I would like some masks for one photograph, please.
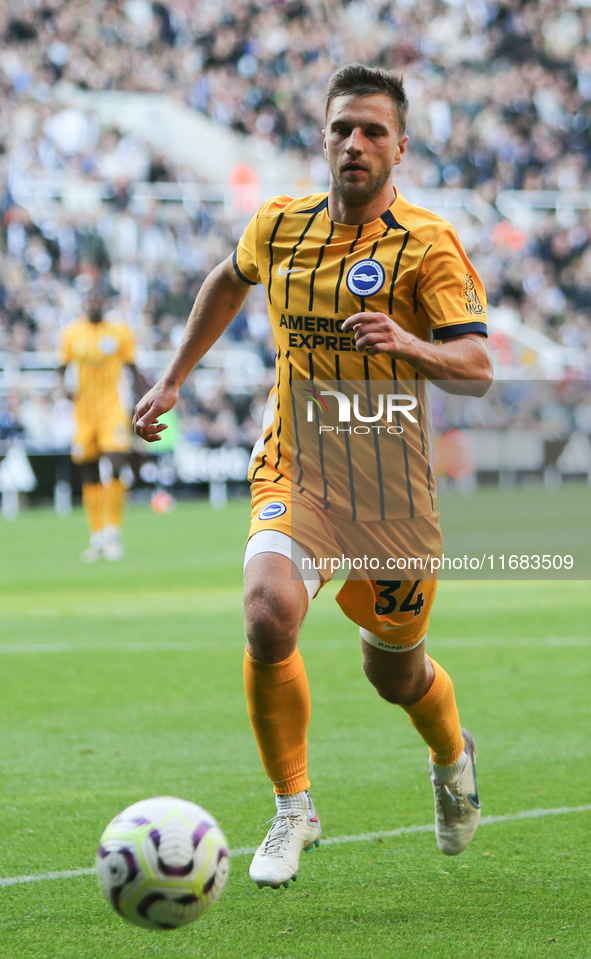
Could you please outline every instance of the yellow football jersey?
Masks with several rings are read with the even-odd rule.
[[[399,193],[390,208],[374,221],[357,226],[333,222],[328,215],[328,196],[318,194],[302,198],[276,197],[266,202],[248,225],[233,254],[237,275],[250,284],[263,283],[277,351],[276,379],[263,422],[263,433],[253,452],[250,480],[286,476],[304,493],[313,493],[333,514],[360,521],[426,516],[435,508],[435,487],[429,452],[428,415],[423,378],[402,361],[383,355],[371,356],[356,352],[352,333],[342,334],[344,319],[360,311],[387,313],[402,327],[426,341],[471,333],[486,334],[486,301],[483,287],[453,228],[445,219],[409,203]]]
[[[134,363],[134,340],[128,327],[103,321],[95,324],[83,317],[68,326],[63,333],[60,351],[60,363],[65,366],[74,361],[78,367],[78,386],[75,399],[77,417],[101,419],[120,414],[121,406],[119,387],[122,370],[125,365]]]

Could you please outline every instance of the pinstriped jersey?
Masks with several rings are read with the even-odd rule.
[[[253,452],[250,479],[275,479],[278,473],[289,478],[302,491],[319,496],[325,508],[349,519],[368,521],[427,515],[434,507],[434,481],[430,463],[424,379],[404,362],[384,355],[370,356],[356,352],[352,332],[342,333],[344,319],[360,311],[387,313],[404,329],[427,342],[470,333],[486,334],[486,299],[482,284],[460,243],[455,230],[447,221],[406,201],[400,194],[380,218],[360,226],[337,223],[329,219],[327,194],[299,198],[277,197],[266,202],[248,225],[233,256],[236,273],[247,283],[264,285],[276,348],[276,379],[264,417],[263,432]]]
[[[77,416],[89,419],[108,418],[121,413],[121,403],[119,393],[120,380],[123,366],[134,363],[134,341],[128,326],[102,321],[96,324],[83,317],[66,327],[63,334],[60,349],[60,363],[64,366],[74,361],[78,367],[78,388],[74,398]]]

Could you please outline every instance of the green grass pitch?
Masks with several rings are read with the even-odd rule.
[[[247,877],[248,855],[233,855],[229,882],[219,903],[195,925],[171,933],[154,933],[129,926],[104,902],[93,875],[0,886],[0,956],[4,959],[134,959],[145,956],[221,959],[521,959],[590,959],[589,923],[590,831],[589,795],[591,686],[589,583],[571,582],[442,582],[432,619],[428,649],[452,674],[463,721],[476,734],[483,815],[509,818],[482,825],[468,851],[451,859],[438,853],[432,832],[408,832],[358,841],[327,843],[302,860],[298,881],[287,890],[257,890]],[[274,809],[248,725],[242,691],[241,557],[249,510],[246,501],[233,501],[224,512],[212,512],[206,504],[185,504],[169,515],[157,515],[144,507],[130,507],[125,523],[127,555],[121,563],[83,566],[77,558],[87,539],[81,512],[60,520],[47,510],[24,513],[13,523],[0,522],[3,573],[0,591],[1,672],[0,879],[92,867],[98,839],[106,823],[127,804],[152,795],[175,794],[201,803],[218,817],[233,850],[258,844]],[[309,752],[314,795],[327,839],[431,824],[432,804],[425,749],[403,713],[379,700],[362,675],[356,629],[343,618],[328,587],[313,604],[301,638],[314,699]],[[515,813],[559,808],[577,811],[515,819]]]

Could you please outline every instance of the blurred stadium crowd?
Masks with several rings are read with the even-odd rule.
[[[54,92],[65,84],[96,91],[123,90],[165,93],[249,139],[260,153],[294,152],[304,164],[310,192],[324,188],[328,174],[320,151],[326,81],[338,66],[355,60],[403,71],[410,100],[410,148],[401,178],[405,187],[471,189],[497,214],[491,223],[474,222],[461,238],[483,278],[492,304],[515,310],[526,324],[586,358],[586,372],[591,372],[591,220],[587,198],[591,184],[591,6],[587,0],[468,0],[265,0],[9,0],[0,13],[0,205],[0,352],[55,351],[61,328],[80,313],[84,295],[98,276],[106,277],[114,293],[116,312],[129,323],[144,350],[170,350],[176,346],[194,297],[208,270],[234,247],[245,218],[225,202],[166,203],[153,199],[140,209],[132,200],[137,182],[194,184],[198,177],[135,137],[102,126],[92,112],[61,105]],[[26,178],[37,183],[58,178],[106,183],[106,193],[98,211],[52,206],[41,212],[17,204],[11,185]],[[262,298],[256,290],[225,336],[227,346],[249,347],[268,368],[274,360]],[[506,219],[498,202],[507,191],[559,191],[561,199]],[[227,397],[220,386],[212,406],[232,411],[226,435],[217,426],[203,429],[203,438],[219,444],[259,410]],[[18,396],[0,398],[0,438],[23,426]],[[186,414],[203,416],[203,397]]]

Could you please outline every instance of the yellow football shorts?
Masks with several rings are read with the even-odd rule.
[[[330,514],[315,497],[302,493],[286,478],[279,475],[276,481],[262,480],[251,483],[252,510],[249,537],[263,530],[277,531],[291,537],[311,558],[312,568],[317,570],[323,585],[338,573],[348,576],[335,598],[347,617],[391,647],[412,647],[423,639],[427,631],[430,611],[435,597],[437,582],[429,578],[430,572],[408,562],[409,550],[416,553],[416,543],[420,538],[423,555],[439,556],[441,552],[441,534],[436,511],[421,518],[371,522],[353,522]],[[379,561],[379,568],[370,567],[370,560]]]
[[[131,438],[130,423],[128,415],[121,411],[104,418],[83,416],[77,415],[77,430],[72,445],[72,459],[77,463],[93,462],[99,459],[101,455],[114,452],[128,452],[131,447]]]

